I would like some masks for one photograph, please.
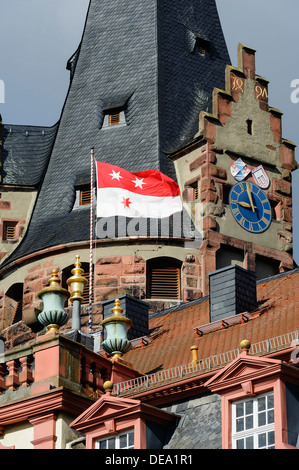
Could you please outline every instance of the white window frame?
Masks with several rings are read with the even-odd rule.
[[[104,438],[97,439],[95,442],[95,448],[104,450],[107,449],[133,449],[134,447],[134,428],[130,429],[129,429],[124,432],[117,434],[111,435]],[[120,447],[121,439],[121,438],[125,436],[127,436],[127,445],[124,447]],[[129,443],[129,437],[128,439],[129,434],[133,435],[133,445]],[[114,447],[109,447],[109,441],[111,444],[113,440],[115,445]],[[106,443],[104,447],[103,445],[104,443]],[[102,443],[102,447],[101,446]]]
[[[238,441],[243,440],[244,445],[244,449],[248,448],[259,449],[267,449],[274,448],[275,441],[268,443],[268,439],[274,437],[275,428],[274,417],[274,392],[270,391],[253,397],[236,401],[232,403],[232,448],[235,449],[240,448],[238,445]],[[258,409],[259,400],[265,398],[266,405],[265,409]],[[237,430],[237,420],[241,425],[242,419],[245,425],[243,430]],[[239,410],[242,403],[244,413],[237,416],[237,407]],[[249,401],[252,401],[253,406],[251,410],[246,413],[246,403],[248,403],[247,410],[250,406]],[[259,417],[261,419],[265,417],[265,424],[259,424]],[[260,445],[261,438],[265,438],[265,445]],[[253,447],[246,447],[250,440],[252,441]],[[273,407],[268,405],[270,399],[273,403]],[[246,418],[249,427],[246,430]],[[252,426],[249,423],[251,422]]]

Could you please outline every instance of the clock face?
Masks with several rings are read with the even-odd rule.
[[[260,187],[253,183],[244,181],[235,184],[231,189],[229,195],[229,201],[230,209],[234,218],[241,227],[250,232],[257,233],[265,232],[270,225],[272,217],[272,211],[270,203],[264,191]]]

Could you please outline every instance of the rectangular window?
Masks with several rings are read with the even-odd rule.
[[[117,435],[104,439],[103,439],[96,441],[96,448],[101,449],[130,449],[134,448],[134,430],[128,432]]]
[[[266,394],[233,403],[232,408],[232,423],[233,425],[232,438],[233,449],[275,449],[274,432],[274,394],[271,392]]]
[[[109,124],[110,126],[115,125],[120,123],[120,111],[115,110],[110,113],[109,114]]]
[[[86,186],[86,187],[80,189],[80,206],[87,205],[89,205],[91,202],[91,191],[90,187]]]
[[[13,241],[16,240],[16,228],[17,222],[11,221],[4,221],[3,224],[3,240],[9,241]]]

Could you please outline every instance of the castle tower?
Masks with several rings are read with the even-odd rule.
[[[120,0],[107,1],[91,0],[80,46],[68,63],[71,76],[70,85],[62,113],[53,147],[26,236],[18,250],[12,256],[12,260],[56,245],[89,240],[89,210],[78,211],[76,195],[90,182],[90,166],[89,149],[94,146],[96,159],[118,165],[132,171],[156,169],[175,177],[173,164],[166,156],[192,139],[196,131],[199,111],[211,111],[211,93],[214,86],[222,86],[224,69],[229,59],[214,1],[208,2],[201,0],[145,2],[134,0],[125,4]]]
[[[32,199],[22,204],[23,213],[18,215],[14,239],[1,245],[3,292],[11,295],[6,302],[6,311],[13,311],[7,305],[15,305],[23,289],[23,318],[34,317],[37,303],[34,293],[47,278],[49,269],[57,268],[65,279],[77,252],[88,270],[89,219],[90,149],[93,146],[96,159],[121,166],[130,171],[159,170],[176,179],[175,167],[169,156],[193,139],[198,127],[199,111],[212,112],[212,91],[214,86],[223,87],[225,66],[230,62],[217,11],[215,1],[191,0],[162,0],[155,2],[142,2],[135,0],[125,3],[119,0],[107,1],[91,0],[80,45],[67,64],[70,74],[70,84],[60,120],[53,128],[31,128],[3,125],[2,166],[2,183],[6,199],[17,197],[15,189],[28,198],[28,190]],[[148,239],[146,230],[142,242],[145,246],[143,252],[129,237],[121,246],[117,240],[98,242],[95,264],[95,300],[106,300],[115,294],[120,295],[135,286],[139,297],[148,297],[148,282],[146,270],[148,258],[160,256],[166,262],[166,279],[174,277],[175,299],[182,299],[182,285],[178,269],[189,252],[185,250],[183,240]],[[35,160],[41,161],[42,165],[34,183],[28,188],[28,182],[14,171],[19,162],[24,164],[24,152],[26,147],[26,166],[28,175]],[[14,283],[14,273],[17,268],[19,280],[17,292],[9,290]]]
[[[199,127],[194,143],[172,156],[185,200],[191,204],[195,225],[203,225],[203,243],[200,249],[202,273],[202,290],[205,296],[208,292],[208,273],[234,263],[256,273],[257,280],[293,268],[292,247],[292,196],[291,173],[296,167],[294,152],[295,145],[282,137],[282,113],[268,104],[268,81],[255,73],[255,50],[239,43],[238,50],[238,67],[227,66],[225,74],[225,90],[215,88],[213,92],[213,113],[200,112]]]
[[[43,287],[53,269],[57,270],[65,288],[76,254],[80,255],[85,274],[89,270],[90,206],[90,147],[94,148],[96,160],[114,164],[134,172],[150,169],[159,170],[178,181],[184,201],[184,212],[192,222],[191,231],[200,233],[199,244],[186,242],[186,233],[178,232],[173,218],[167,220],[172,232],[164,236],[159,229],[153,233],[150,221],[138,221],[143,230],[120,238],[99,236],[94,242],[93,315],[99,321],[103,301],[128,294],[149,301],[152,308],[162,309],[174,303],[196,299],[208,294],[208,273],[230,264],[238,264],[262,277],[292,268],[291,171],[295,168],[294,144],[283,139],[281,133],[281,113],[268,105],[267,80],[256,75],[253,49],[240,45],[238,68],[231,67],[214,0],[161,0],[157,2],[91,0],[80,45],[68,62],[70,85],[59,122],[51,128],[29,128],[2,124],[2,204],[7,203],[7,221],[15,223],[14,239],[2,240],[0,251],[2,262],[0,269],[2,301],[0,319],[1,328],[14,322],[18,306],[22,301],[22,317],[28,325],[33,324],[40,306],[35,294]],[[255,220],[258,194],[252,195],[254,202],[246,198],[248,182],[260,188],[252,172],[261,166],[269,185],[263,189],[271,211],[267,226],[258,230]],[[244,198],[234,207],[231,190],[237,182],[237,170],[244,176]],[[14,221],[10,201],[22,200],[22,211]],[[30,186],[30,168],[36,160],[41,164]],[[242,225],[243,218],[250,203],[250,218]],[[22,164],[27,169],[21,176],[16,170]]]

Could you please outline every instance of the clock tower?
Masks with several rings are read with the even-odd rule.
[[[231,264],[237,264],[256,273],[258,280],[293,268],[292,247],[292,194],[291,173],[296,167],[294,153],[295,145],[282,137],[281,130],[282,113],[268,104],[268,81],[255,73],[255,50],[239,43],[238,50],[238,67],[227,66],[225,73],[225,90],[213,88],[213,113],[201,112],[199,118],[199,128],[194,140],[191,144],[172,155],[185,204],[191,215],[197,228],[201,230],[203,241],[200,250],[201,261],[202,291],[205,296],[208,292],[208,273]]]

